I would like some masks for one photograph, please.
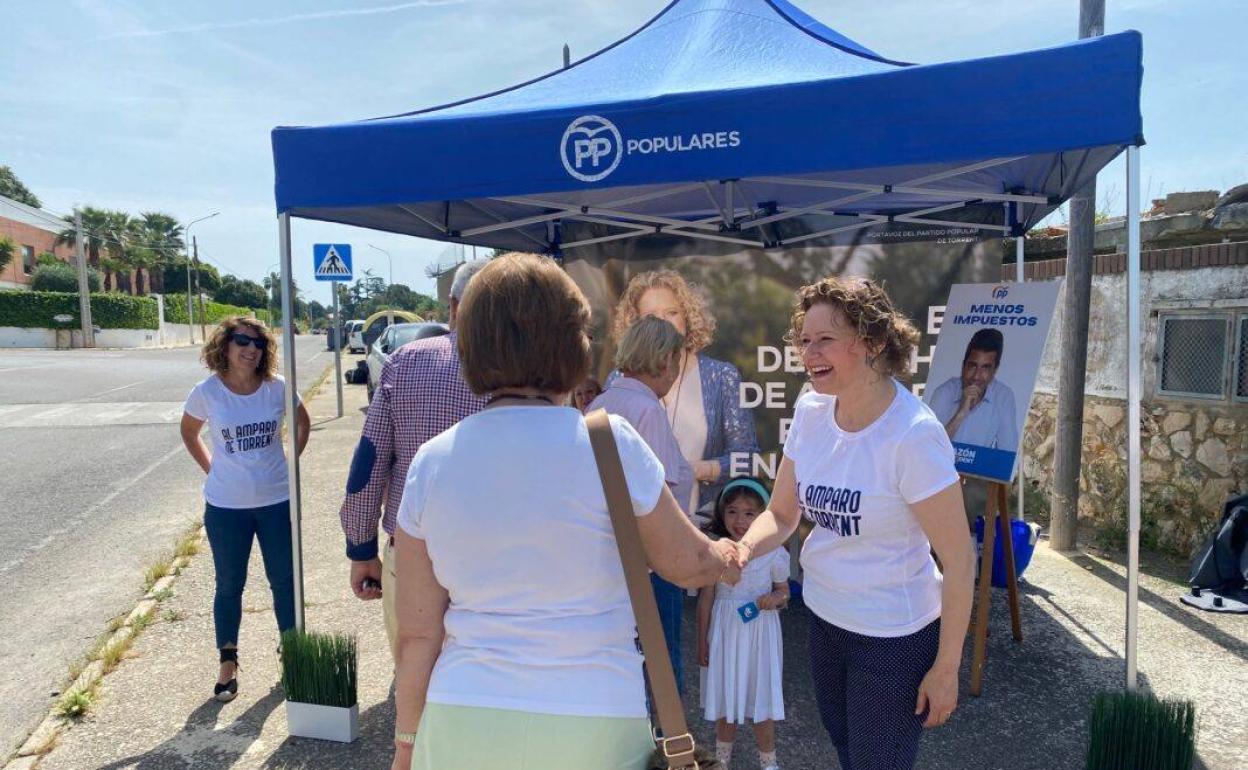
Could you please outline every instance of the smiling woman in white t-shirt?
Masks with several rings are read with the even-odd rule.
[[[799,289],[790,340],[799,350],[814,390],[797,401],[770,505],[741,540],[742,555],[753,559],[776,548],[794,532],[801,517],[815,525],[802,550],[803,598],[814,615],[810,636],[811,666],[822,719],[844,767],[902,770],[912,769],[923,727],[943,725],[957,705],[959,666],[972,603],[973,557],[952,447],[943,427],[931,411],[895,378],[905,374],[918,334],[879,286],[867,280],[830,278]],[[943,567],[943,575],[930,555],[933,548]]]
[[[180,434],[190,455],[206,474],[204,523],[212,551],[216,583],[213,610],[220,669],[213,697],[226,702],[237,696],[238,638],[247,568],[253,540],[258,540],[273,598],[279,632],[295,626],[295,613],[287,463],[281,440],[281,427],[285,412],[285,380],[277,373],[276,339],[263,323],[253,318],[230,317],[222,321],[203,346],[202,360],[213,373],[194,387],[186,400]],[[310,420],[304,405],[298,403],[295,439],[301,453],[309,437]],[[200,434],[203,426],[208,425],[211,453]]]
[[[584,381],[591,362],[589,303],[555,261],[527,253],[498,256],[471,279],[459,309],[457,349],[466,383],[476,394],[491,394],[485,408],[423,444],[409,467],[395,535],[397,643],[395,770],[499,769],[526,767],[643,770],[653,750],[635,619],[583,414],[565,404],[570,391]],[[708,540],[683,513],[666,484],[664,468],[639,434],[619,416],[610,418],[646,556],[654,571],[683,588],[708,585],[720,578],[736,580],[734,542]]]

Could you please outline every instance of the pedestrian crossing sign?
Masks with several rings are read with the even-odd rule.
[[[350,244],[314,244],[314,274],[317,281],[350,281],[353,277],[351,248]]]

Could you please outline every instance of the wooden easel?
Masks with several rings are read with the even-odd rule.
[[[1002,549],[1004,555],[1013,638],[1019,643],[1023,639],[1021,625],[1012,531],[1009,524],[1008,509],[1009,487],[1005,484],[993,481],[988,483],[988,497],[984,516],[985,524],[973,631],[974,635],[970,693],[974,696],[981,695],[989,617],[991,606],[991,582],[997,532],[1003,537]]]

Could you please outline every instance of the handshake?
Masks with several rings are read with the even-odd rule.
[[[722,538],[712,542],[712,547],[722,567],[715,581],[734,585],[740,580],[741,574],[748,563],[752,553],[752,548],[748,545],[733,541],[727,538]]]

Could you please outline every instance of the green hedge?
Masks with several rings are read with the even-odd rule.
[[[77,293],[22,291],[2,291],[0,295],[0,326],[28,328],[54,328],[53,316],[60,314],[72,315],[74,320],[65,326],[73,327],[79,325],[79,299]],[[103,329],[157,329],[159,320],[156,300],[149,297],[140,297],[111,293],[90,294],[93,324]]]
[[[214,324],[227,317],[234,316],[255,317],[270,324],[269,315],[267,309],[254,309],[204,300],[203,306],[206,317],[201,319],[199,302],[193,298],[195,323]],[[165,294],[165,322],[184,324],[188,323],[186,294]]]

